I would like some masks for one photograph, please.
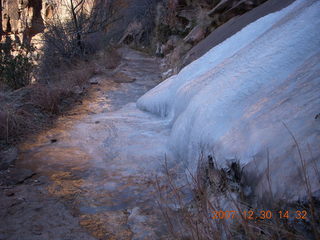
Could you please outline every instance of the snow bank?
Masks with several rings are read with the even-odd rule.
[[[286,126],[292,131],[303,149],[308,149],[306,145],[310,144],[310,150],[303,153],[310,170],[309,174],[314,179],[313,190],[319,189],[319,184],[316,180],[314,166],[319,166],[319,160],[313,162],[311,156],[319,158],[320,122],[314,118],[320,110],[320,2],[300,0],[280,11],[261,18],[211,50],[202,57],[186,67],[177,75],[171,77],[147,93],[138,100],[137,105],[140,109],[154,113],[171,120],[172,127],[169,141],[170,146],[180,159],[185,160],[190,169],[196,169],[199,152],[204,149],[208,154],[213,151],[220,164],[224,164],[227,159],[238,158],[261,177],[257,185],[262,187],[265,183],[264,172],[266,168],[266,151],[270,156],[272,176],[275,182],[273,191],[283,194],[289,191],[293,195],[298,196],[302,190],[297,187],[288,188],[287,182],[291,181],[291,187],[302,183],[298,171],[300,164],[296,149]]]

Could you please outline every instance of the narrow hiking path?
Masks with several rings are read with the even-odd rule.
[[[4,223],[0,229],[0,239],[75,239],[91,239],[86,232],[98,239],[156,239],[163,238],[163,228],[164,224],[160,222],[156,203],[154,186],[155,174],[163,164],[166,148],[166,138],[169,132],[165,122],[154,116],[140,111],[136,107],[135,102],[141,95],[161,81],[160,74],[160,63],[158,59],[149,57],[136,51],[125,48],[120,50],[124,60],[117,69],[117,73],[109,76],[98,76],[93,81],[93,89],[87,98],[67,114],[59,119],[53,128],[34,137],[20,146],[20,154],[17,168],[30,169],[36,174],[15,189],[9,189],[2,204],[10,213],[4,212]],[[20,199],[18,205],[11,206],[13,199]]]

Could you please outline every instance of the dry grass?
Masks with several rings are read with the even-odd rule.
[[[34,85],[34,93],[31,98],[30,101],[33,105],[38,107],[47,112],[52,114],[56,114],[60,113],[62,104],[61,103],[65,100],[75,95],[77,89],[83,89],[86,84],[92,75],[93,76],[95,73],[95,69],[93,63],[85,63],[81,62],[69,70],[64,68],[58,69],[56,75],[52,76],[52,79],[46,83],[39,83]]]
[[[15,139],[22,135],[26,132],[28,132],[33,129],[34,129],[35,123],[32,122],[32,118],[33,118],[32,114],[22,109],[16,109],[11,106],[4,106],[0,111],[0,142],[9,143],[13,141],[13,139]]]
[[[316,208],[315,205],[312,195],[311,186],[309,176],[307,170],[305,158],[303,157],[300,146],[294,135],[287,125],[283,122],[284,127],[287,129],[290,135],[293,140],[298,152],[299,156],[300,164],[301,164],[300,168],[303,174],[303,180],[305,185],[306,193],[308,198],[308,202],[309,208],[311,215],[311,223],[314,235],[316,239],[320,239],[320,235],[318,231],[319,224],[317,224]],[[318,174],[320,172],[316,171],[317,175]],[[318,180],[319,178],[320,175],[318,175]]]
[[[110,48],[100,52],[99,55],[94,55],[89,59],[76,61],[71,64],[52,69],[48,69],[48,72],[52,73],[26,88],[22,88],[9,94],[5,94],[6,98],[0,95],[0,148],[8,144],[12,144],[18,141],[22,137],[42,128],[48,118],[50,118],[70,108],[75,100],[85,95],[85,89],[89,86],[88,81],[91,77],[97,74],[102,74],[107,71],[118,66],[121,58],[115,49]],[[50,68],[49,64],[47,67]]]
[[[318,229],[320,228],[319,218],[320,214],[320,201],[312,196],[310,186],[303,156],[300,154],[301,165],[301,169],[304,173],[304,178],[306,186],[307,200],[296,202],[278,200],[273,197],[271,190],[270,174],[267,169],[268,186],[270,199],[259,199],[252,193],[245,193],[250,187],[245,183],[249,176],[245,176],[238,161],[234,160],[225,168],[218,168],[214,157],[204,158],[202,154],[199,159],[199,167],[196,175],[194,176],[189,172],[189,177],[185,176],[183,182],[187,184],[181,185],[181,176],[175,171],[169,169],[167,163],[164,164],[164,177],[156,179],[156,189],[159,195],[158,202],[159,208],[166,223],[169,234],[173,239],[194,239],[198,240],[221,239],[313,239],[319,239]],[[271,212],[272,216],[264,219],[249,218],[250,211],[254,212],[256,216],[268,210]],[[306,219],[296,219],[292,215],[298,210],[302,211],[306,210],[308,214]],[[232,211],[237,212],[237,216],[233,220],[231,214],[229,219],[223,218],[223,211]],[[290,218],[280,217],[279,211],[285,212],[286,209],[291,213]],[[291,132],[298,151],[301,153],[299,146]],[[214,213],[220,213],[213,220]]]

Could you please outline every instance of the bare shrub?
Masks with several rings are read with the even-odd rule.
[[[17,142],[20,138],[41,128],[43,119],[42,118],[46,119],[54,114],[59,114],[66,106],[65,102],[72,102],[72,97],[79,97],[78,94],[77,89],[83,89],[89,78],[96,73],[93,61],[87,62],[79,60],[73,64],[71,69],[67,69],[66,67],[62,67],[55,69],[55,73],[50,77],[50,81],[45,81],[33,84],[25,88],[18,90],[10,95],[0,96],[0,141],[5,144]]]
[[[57,114],[60,112],[61,102],[73,96],[76,88],[83,88],[88,81],[91,76],[95,74],[95,67],[93,62],[80,61],[74,64],[71,69],[66,69],[65,67],[56,69],[56,73],[51,76],[50,80],[46,83],[40,83],[34,86],[34,93],[31,100],[32,104],[40,108],[45,111],[53,114]]]
[[[67,108],[74,99],[84,95],[85,91],[86,85],[91,77],[97,74],[104,73],[101,67],[108,68],[114,68],[119,64],[120,56],[114,48],[108,48],[95,55],[88,60],[76,59],[70,64],[63,65],[56,68],[52,67],[50,76],[48,73],[47,78],[43,78],[38,82],[31,85],[26,88],[21,89],[9,96],[8,94],[0,95],[0,141],[3,143],[11,143],[41,127],[41,120],[60,113]]]
[[[6,143],[10,143],[13,139],[22,135],[27,131],[29,131],[34,125],[32,122],[32,115],[28,112],[22,109],[16,109],[12,107],[8,106],[7,106],[0,108],[0,140]]]
[[[91,9],[85,8],[86,0],[82,0],[75,3],[70,0],[67,3],[70,16],[69,16],[68,20],[61,20],[58,15],[54,17],[54,19],[46,24],[46,30],[43,35],[43,55],[41,61],[39,74],[40,78],[44,78],[50,81],[50,76],[54,74],[54,70],[63,66],[72,66],[74,62],[80,59],[86,60],[91,55],[98,51],[107,44],[105,31],[108,26],[119,19],[117,16],[118,8],[113,1],[96,1]]]
[[[70,16],[68,21],[61,21],[58,14],[53,14],[53,20],[46,23],[46,30],[43,35],[43,39],[44,43],[36,77],[36,82],[26,88],[21,89],[22,92],[12,94],[11,99],[17,99],[16,102],[6,99],[0,102],[0,140],[8,143],[19,137],[31,132],[33,128],[34,122],[39,123],[43,118],[47,120],[52,116],[59,113],[67,108],[74,99],[85,93],[85,86],[92,75],[104,73],[104,69],[109,69],[114,68],[119,64],[120,56],[114,48],[106,47],[107,43],[104,36],[104,31],[108,25],[119,19],[116,16],[118,5],[115,6],[114,1],[95,1],[93,8],[88,9],[84,5],[89,1],[81,0],[76,2],[68,0]],[[2,81],[3,74],[1,73],[0,80],[2,89],[6,90],[7,83]],[[23,68],[28,76],[30,76],[30,69]],[[23,80],[19,74],[12,74],[16,77],[19,77],[19,81]],[[27,85],[23,83],[18,86],[12,86],[16,88]],[[2,63],[0,69],[3,69]]]
[[[56,86],[41,84],[37,84],[35,94],[32,98],[32,103],[36,106],[48,112],[53,113],[58,113],[59,111],[59,104],[62,97],[64,91],[67,91],[67,88],[63,89],[60,88]]]
[[[218,221],[222,224],[214,224],[210,219],[210,213],[220,206],[213,206],[209,200],[208,195],[204,188],[203,180],[200,175],[192,176],[192,181],[190,182],[185,177],[186,184],[182,186],[177,184],[177,173],[169,169],[167,164],[165,161],[164,170],[164,178],[160,179],[157,179],[156,184],[157,182],[156,188],[159,195],[158,204],[164,219],[167,224],[167,228],[169,233],[173,239],[214,239],[221,239],[224,233],[221,228],[224,224],[223,221]],[[188,194],[191,200],[187,200]]]
[[[244,193],[246,186],[245,179],[249,177],[244,175],[243,168],[238,161],[232,160],[228,166],[224,168],[219,168],[213,156],[204,157],[201,153],[197,174],[193,175],[189,172],[192,180],[188,182],[188,176],[183,181],[184,185],[181,184],[181,176],[176,171],[169,169],[166,160],[164,166],[164,176],[156,179],[156,189],[158,193],[158,205],[167,226],[167,230],[173,239],[248,239],[318,239],[320,205],[320,201],[307,194],[308,199],[297,202],[293,202],[271,198],[267,204],[263,199],[259,199],[251,193]],[[297,209],[301,212],[305,211],[309,213],[308,218],[295,219],[294,217],[285,217],[286,211],[296,212]]]

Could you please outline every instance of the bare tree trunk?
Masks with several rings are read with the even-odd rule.
[[[75,7],[73,4],[73,0],[70,0],[71,12],[73,19],[73,20],[75,27],[77,39],[77,44],[82,54],[84,50],[83,41],[82,43],[82,38],[79,25],[78,18],[76,11],[76,7],[77,9],[79,6],[84,4],[84,0],[81,0]]]
[[[2,0],[0,0],[0,41],[2,38],[3,33],[2,22]]]

